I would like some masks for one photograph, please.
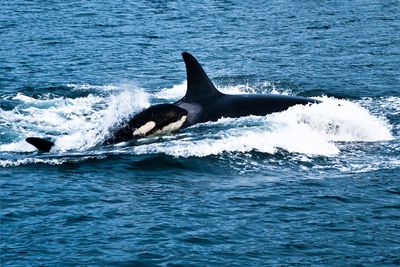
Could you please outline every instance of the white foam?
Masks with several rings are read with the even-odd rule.
[[[40,164],[57,165],[61,165],[68,162],[70,163],[73,162],[81,162],[86,160],[95,158],[97,159],[101,159],[105,158],[105,155],[99,154],[101,155],[85,155],[87,156],[78,155],[71,157],[72,156],[64,157],[50,158],[42,157],[38,156],[12,160],[0,160],[0,167],[13,167],[22,165],[33,164]]]
[[[226,127],[226,131],[203,134],[203,138],[199,140],[178,140],[144,145],[134,148],[135,153],[141,154],[154,153],[163,153],[178,157],[202,157],[224,153],[256,151],[273,154],[279,148],[292,153],[299,153],[311,156],[334,156],[340,153],[335,141],[362,141],[367,142],[389,140],[394,139],[390,131],[391,127],[386,120],[372,115],[358,104],[348,101],[325,97],[320,99],[323,103],[306,106],[301,105],[295,106],[283,112],[271,114],[264,117],[251,117],[235,119],[225,118],[221,119],[217,122],[210,122],[202,125],[207,125],[220,128]],[[249,120],[258,122],[252,126],[243,126],[249,123]]]
[[[7,144],[4,144],[0,145],[0,151],[3,152],[31,152],[36,151],[36,148],[28,143],[24,140],[21,140],[19,141]]]
[[[168,88],[164,88],[159,92],[155,94],[155,97],[158,98],[168,100],[176,100],[181,98],[185,95],[187,86],[187,81],[185,81],[181,83],[173,86],[174,87]]]
[[[123,91],[117,94],[105,97],[90,95],[81,98],[67,99],[62,98],[43,100],[37,100],[19,93],[15,98],[27,104],[32,104],[27,106],[17,106],[15,109],[7,111],[0,109],[0,118],[5,124],[10,125],[12,130],[24,137],[32,136],[49,137],[55,141],[54,151],[64,151],[74,149],[78,149],[83,150],[94,146],[103,141],[109,132],[110,128],[138,110],[149,106],[148,95],[139,89],[135,90]],[[8,144],[1,144],[0,151],[27,152],[33,151],[29,144],[25,145],[25,141],[19,141]],[[47,104],[40,106],[34,105],[39,102]]]
[[[223,118],[218,121],[199,124],[186,130],[186,134],[192,132],[191,136],[182,138],[182,133],[163,138],[162,142],[149,143],[129,148],[131,153],[141,154],[162,153],[178,157],[202,157],[227,153],[246,153],[252,151],[273,154],[280,148],[292,153],[298,153],[306,156],[305,158],[316,156],[335,156],[341,153],[337,142],[371,142],[392,140],[392,127],[384,117],[387,108],[390,114],[398,114],[398,108],[399,98],[395,97],[383,100],[377,105],[372,98],[358,103],[333,98],[323,97],[320,104],[305,106],[300,105],[292,107],[286,111],[261,117],[251,116],[237,119]],[[85,97],[70,99],[62,98],[37,99],[21,94],[16,95],[14,99],[25,103],[10,110],[0,110],[0,123],[21,135],[20,140],[0,145],[0,152],[32,152],[34,148],[21,139],[30,136],[49,137],[56,141],[53,151],[60,152],[75,150],[84,151],[101,143],[110,133],[110,129],[134,113],[149,106],[149,96],[141,90],[130,88],[109,96],[101,96],[89,95]],[[156,96],[165,99],[180,99],[186,92],[186,81],[173,87],[161,90]],[[248,93],[249,87],[244,85],[222,87],[221,91],[228,93]],[[386,104],[386,100],[390,100],[387,107],[379,107]]]
[[[0,167],[13,167],[22,165],[33,164],[37,164],[42,163],[52,165],[60,165],[68,161],[66,160],[68,159],[50,159],[32,158],[23,158],[25,159],[11,160],[0,160]]]
[[[394,139],[391,133],[391,126],[386,119],[377,117],[371,114],[368,110],[353,102],[346,100],[341,100],[333,98],[323,97],[318,99],[323,102],[317,105],[305,106],[299,105],[292,107],[287,111],[269,115],[273,120],[280,121],[285,121],[292,125],[308,125],[309,128],[325,136],[331,141],[385,141]]]
[[[149,107],[148,96],[143,91],[138,90],[134,91],[124,91],[116,95],[113,95],[106,99],[108,103],[103,103],[104,109],[92,112],[89,118],[85,115],[85,120],[83,124],[77,119],[71,123],[72,128],[67,135],[65,135],[57,139],[55,143],[55,148],[64,151],[74,149],[84,150],[95,146],[104,141],[110,132],[109,132],[112,127],[119,123],[138,110]]]
[[[297,128],[297,132],[291,132],[289,128],[283,128],[270,131],[266,129],[254,130],[256,129],[246,130],[238,129],[227,131],[227,136],[219,136],[218,140],[210,136],[200,140],[194,140],[172,141],[168,143],[158,143],[146,145],[134,148],[134,151],[139,154],[156,153],[163,153],[177,157],[203,157],[212,155],[216,155],[227,152],[231,153],[236,152],[244,153],[254,151],[258,151],[263,153],[274,154],[279,147],[290,152],[303,153],[310,155],[321,155],[330,156],[335,155],[340,152],[337,147],[332,143],[326,140],[317,134],[309,135],[309,131],[305,128],[301,130],[301,127]],[[313,139],[312,143],[303,140],[304,135],[308,134],[308,138]]]
[[[66,86],[75,90],[87,90],[106,91],[110,91],[121,90],[121,86],[113,85],[101,85],[83,84],[76,84],[70,83],[72,84],[67,84]]]
[[[40,101],[40,100],[35,99],[31,97],[21,94],[23,93],[19,93],[14,97],[13,98],[14,100],[18,100],[26,103],[36,103],[36,102]]]

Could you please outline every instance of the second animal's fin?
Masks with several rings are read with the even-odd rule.
[[[54,146],[54,142],[49,141],[45,139],[36,137],[28,137],[25,141],[34,146],[39,150],[43,152],[49,152],[52,147]]]

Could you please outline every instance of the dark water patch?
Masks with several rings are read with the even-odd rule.
[[[398,188],[394,188],[392,189],[388,189],[385,191],[392,194],[399,195],[400,197],[400,189]]]
[[[356,18],[351,18],[345,21],[345,22],[350,24],[360,22],[360,19]]]
[[[11,66],[9,66],[5,65],[7,66],[2,66],[1,69],[2,70],[9,72],[15,70],[15,67]],[[1,77],[1,79],[7,79],[7,77]]]
[[[81,203],[82,200],[80,199],[74,200],[65,199],[61,200],[53,200],[46,203],[49,206],[53,206],[57,207],[77,205],[77,204]]]
[[[86,97],[92,94],[103,96],[107,93],[106,92],[98,89],[96,85],[85,87],[86,86],[78,87],[73,87],[70,85],[57,85],[43,86],[27,85],[18,89],[18,92],[27,96],[32,97],[35,99],[43,100],[47,100],[55,98],[75,99],[77,98]]]
[[[234,85],[241,84],[247,84],[256,81],[256,76],[254,75],[222,75],[224,76],[220,76],[214,77],[212,78],[215,84],[231,85],[234,84]]]
[[[116,24],[100,23],[99,24],[95,24],[93,25],[94,27],[107,28],[112,28],[119,27],[122,25]]]
[[[188,243],[195,245],[213,245],[215,242],[207,238],[205,238],[193,236],[194,237],[191,237],[183,238],[182,241]]]
[[[96,221],[96,218],[94,217],[89,216],[85,215],[69,215],[65,220],[64,226],[69,226],[77,224],[84,223],[91,221]]]
[[[151,39],[149,40],[154,39],[161,39],[162,37],[157,35],[149,34],[144,34],[143,37],[147,39]]]
[[[237,202],[242,202],[240,203],[246,202],[250,203],[254,202],[259,203],[267,203],[273,201],[278,201],[282,199],[284,197],[274,194],[276,195],[262,196],[257,196],[259,195],[253,196],[236,196],[228,198],[230,201]]]
[[[323,200],[334,201],[332,202],[343,203],[349,203],[352,201],[349,198],[341,196],[327,195],[323,195],[325,196],[318,196],[316,197]]]
[[[19,221],[21,218],[22,217],[12,212],[5,212],[7,213],[2,213],[0,218],[1,218],[0,220],[4,223],[15,222]]]
[[[329,25],[316,25],[312,26],[307,26],[306,29],[315,30],[327,30],[331,28],[331,26]]]
[[[211,173],[215,175],[220,174],[225,174],[226,170],[224,167],[225,161],[220,159],[220,157],[211,156],[204,158],[176,158],[171,156],[165,155],[158,155],[154,156],[149,156],[144,159],[140,159],[139,161],[135,161],[130,164],[130,168],[134,170],[147,171],[162,171],[167,173],[170,172],[175,172],[180,170],[184,170],[188,172],[199,173]]]
[[[8,111],[12,110],[17,106],[19,102],[15,100],[10,99],[9,96],[1,96],[0,107],[3,111]]]
[[[60,97],[64,97],[69,92],[69,88],[66,86],[43,86],[27,85],[18,89],[18,92],[35,99],[46,99]]]
[[[184,170],[190,170],[189,166],[185,166],[185,164],[181,160],[164,155],[155,155],[157,156],[152,156],[133,162],[132,163],[130,167],[134,170],[151,171],[165,171],[173,169]]]
[[[275,211],[280,212],[294,212],[303,211],[307,211],[310,209],[307,207],[303,206],[285,205],[284,206],[280,206],[275,208]],[[293,220],[290,218],[286,219],[282,219],[282,221],[287,222]]]
[[[147,261],[145,260],[126,260],[124,261],[112,261],[107,263],[107,265],[114,266],[128,267],[132,266],[145,267],[150,267],[155,266],[158,264],[162,263],[162,261],[160,262],[152,260]],[[180,266],[179,264],[178,266]]]
[[[393,204],[391,205],[385,205],[381,207],[384,209],[394,209],[399,211],[400,214],[400,204]]]
[[[6,24],[1,23],[0,26],[0,30],[12,28],[16,27],[17,25],[16,23],[12,23]]]

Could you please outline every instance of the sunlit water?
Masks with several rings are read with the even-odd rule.
[[[123,2],[59,3],[13,1],[2,5],[0,20],[0,144],[1,266],[108,265],[140,266],[147,265],[244,266],[267,265],[400,265],[400,260],[400,37],[400,5],[398,1],[348,1],[312,3],[209,1],[200,3],[172,2]],[[113,128],[133,114],[152,104],[173,102],[180,99],[186,92],[185,68],[180,55],[183,51],[193,52],[221,91],[230,94],[252,93],[300,95],[322,100],[318,105],[294,106],[286,111],[261,117],[223,118],[218,121],[195,125],[177,133],[144,138],[133,143],[103,145]],[[56,143],[51,153],[40,153],[23,140],[29,136],[49,137]]]

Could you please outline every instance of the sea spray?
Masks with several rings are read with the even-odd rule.
[[[32,146],[26,143],[23,139],[29,136],[38,136],[48,138],[55,140],[55,150],[64,151],[76,149],[84,150],[100,144],[110,132],[110,129],[125,119],[130,115],[148,106],[149,106],[148,95],[138,88],[134,90],[126,90],[107,96],[97,96],[90,94],[84,97],[72,98],[35,99],[31,97],[19,94],[14,98],[22,103],[9,111],[0,110],[1,119],[6,121],[12,128],[12,130],[19,134],[20,138],[14,142],[0,145],[0,151],[19,152],[29,152],[33,151]]]

